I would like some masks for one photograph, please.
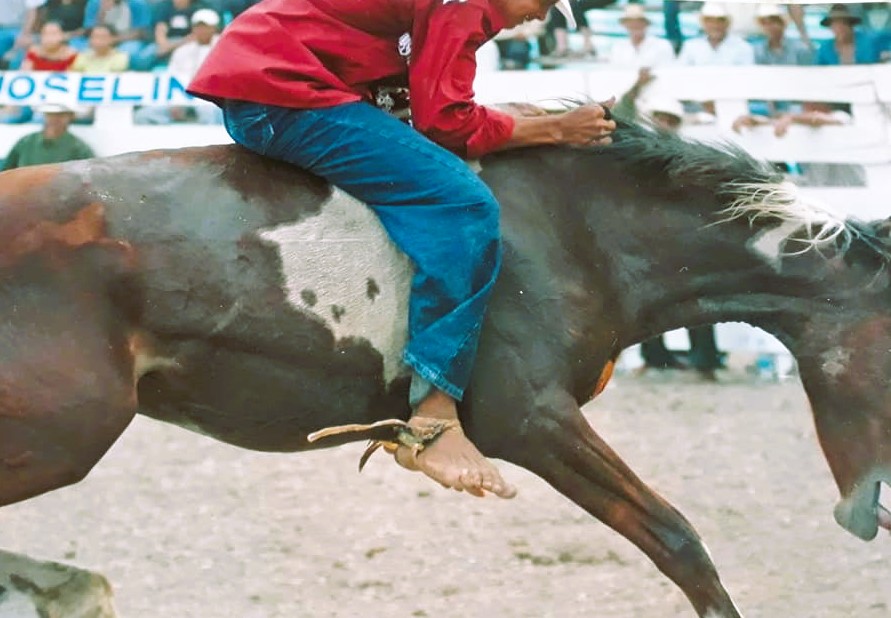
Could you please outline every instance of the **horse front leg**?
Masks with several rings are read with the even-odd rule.
[[[540,393],[528,399],[532,413],[520,424],[522,433],[512,433],[508,427],[500,426],[495,433],[483,414],[475,415],[479,424],[475,428],[480,434],[479,441],[487,453],[515,463],[542,477],[556,489],[591,514],[624,536],[642,550],[664,574],[677,584],[690,600],[699,616],[711,618],[739,618],[740,614],[721,582],[716,569],[699,535],[681,513],[642,482],[606,443],[594,431],[583,416],[575,400],[562,389],[555,388],[549,393]],[[517,425],[516,417],[510,424]]]

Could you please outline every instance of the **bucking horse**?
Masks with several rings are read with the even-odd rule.
[[[0,506],[81,481],[139,412],[247,449],[293,452],[379,436],[370,430],[309,442],[308,435],[329,427],[408,418],[408,373],[400,361],[412,264],[394,248],[369,208],[317,178],[231,145],[144,153],[16,170],[0,175]],[[502,204],[503,267],[487,313],[471,385],[459,411],[468,435],[486,455],[521,465],[632,542],[686,594],[699,616],[740,617],[699,535],[681,513],[638,478],[583,417],[579,408],[602,388],[620,351],[667,330],[726,321],[746,321],[776,335],[794,355],[811,404],[821,444],[841,495],[834,517],[843,528],[866,541],[891,524],[891,514],[879,502],[880,483],[891,483],[891,244],[886,223],[844,219],[802,197],[778,172],[728,145],[692,143],[649,127],[622,123],[606,148],[540,147],[497,153],[482,159],[480,173]]]

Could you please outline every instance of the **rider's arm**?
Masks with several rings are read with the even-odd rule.
[[[476,104],[473,100],[473,83],[476,71],[476,50],[502,26],[496,21],[500,19],[486,0],[468,0],[463,2],[456,1],[434,6],[429,15],[416,16],[416,27],[412,34],[412,60],[409,66],[409,80],[413,125],[432,140],[466,158],[477,158],[496,149],[510,138],[517,120],[509,114]]]

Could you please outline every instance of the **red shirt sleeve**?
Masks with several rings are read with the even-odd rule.
[[[410,97],[414,127],[437,143],[468,159],[474,159],[494,150],[511,137],[515,120],[508,114],[476,104],[473,100],[473,83],[476,72],[476,50],[501,28],[500,17],[490,9],[487,0],[454,0],[434,7],[422,26],[423,32],[413,32],[412,43],[413,47],[409,73]]]

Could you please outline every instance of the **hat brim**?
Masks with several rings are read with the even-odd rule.
[[[64,114],[68,113],[72,114],[76,114],[76,110],[69,107],[65,105],[55,104],[45,104],[37,107],[37,112],[44,114]]]
[[[862,23],[862,19],[860,17],[852,15],[828,15],[819,22],[822,27],[829,27],[832,21],[837,20],[843,20],[849,22],[853,26]]]
[[[648,25],[652,23],[648,17],[644,16],[630,16],[628,17],[623,17],[618,20],[620,24],[624,24],[625,22],[636,21],[640,21],[644,22]]]
[[[556,7],[559,12],[563,15],[567,22],[568,27],[573,30],[577,29],[577,24],[572,12],[572,8],[569,0],[558,0]]]

